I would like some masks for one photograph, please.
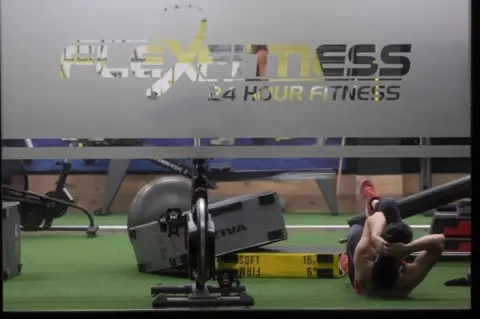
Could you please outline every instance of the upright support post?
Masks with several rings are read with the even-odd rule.
[[[337,188],[338,175],[334,175],[335,177],[328,176],[316,178],[315,181],[321,192],[333,216],[337,216],[338,214]]]
[[[431,188],[432,186],[431,165],[431,159],[429,158],[421,158],[421,165],[420,169],[421,173],[421,190],[425,190]],[[421,141],[421,145],[423,146],[427,145],[430,145],[430,139],[428,138],[423,138],[422,136]]]
[[[104,199],[101,208],[95,211],[95,215],[99,215],[102,216],[110,214],[110,209],[117,194],[125,177],[132,160],[128,159],[110,159],[109,164],[106,184],[105,189]]]
[[[430,189],[432,186],[431,160],[431,159],[432,158],[421,158],[420,161],[420,187],[422,191],[425,190]],[[421,138],[420,139],[420,145],[423,146],[430,145],[430,138],[427,138],[423,137]],[[434,212],[434,210],[429,210],[431,211],[424,212],[423,215],[428,216],[433,216]]]

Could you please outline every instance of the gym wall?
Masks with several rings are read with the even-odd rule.
[[[381,192],[386,196],[399,197],[405,196],[420,190],[419,159],[370,159],[344,159],[343,170],[338,185],[338,201],[340,213],[356,212],[362,209],[362,203],[357,194],[358,181],[366,177],[373,180]],[[314,181],[249,181],[245,182],[221,182],[218,190],[212,191],[212,195],[223,198],[253,192],[269,190],[278,192],[286,200],[288,212],[305,213],[330,213],[327,203]],[[73,160],[73,174],[68,181],[71,190],[81,204],[90,209],[95,209],[101,206],[108,165],[108,160],[101,160],[92,165],[86,165],[82,160]],[[339,159],[323,159],[295,158],[293,159],[220,159],[215,161],[228,162],[234,170],[250,170],[273,169],[285,170],[316,169],[337,170],[339,166]],[[134,160],[128,175],[112,208],[113,212],[125,213],[137,191],[145,184],[166,172],[160,167],[144,160]],[[57,178],[55,174],[59,169],[54,160],[35,160],[27,164],[31,189],[44,192],[50,189]],[[451,165],[454,162],[470,161],[467,159],[434,159],[433,184],[437,185],[454,179],[469,171],[469,165]],[[298,139],[282,140],[268,139],[265,145],[311,145],[317,143],[316,139]],[[376,139],[358,139],[354,142],[372,145],[402,143],[415,143],[414,139]],[[163,145],[167,144],[172,146],[190,142],[186,140],[171,140],[148,141],[152,144]],[[62,142],[58,140],[33,140],[36,147],[55,145]],[[325,140],[327,145],[340,145],[341,139],[330,138]],[[252,141],[245,139],[238,139],[236,145],[247,145]],[[413,163],[406,169],[405,162]],[[450,165],[444,165],[445,161],[450,161]],[[347,144],[352,142],[352,138],[347,140]]]
[[[286,201],[286,210],[291,213],[331,213],[322,194],[313,180],[293,181],[265,181],[255,180],[240,182],[221,182],[217,190],[211,191],[211,196],[222,198],[253,192],[268,191],[277,191]],[[337,198],[339,206],[339,213],[349,213],[361,211],[364,204],[358,196],[358,184],[360,180],[367,177],[371,179],[383,195],[398,198],[420,191],[420,174],[374,175],[363,175],[341,174],[338,186]],[[70,191],[80,204],[91,210],[97,209],[101,206],[106,176],[98,174],[78,174],[70,176],[68,182]],[[161,176],[160,174],[130,174],[125,178],[118,195],[112,207],[112,213],[126,213],[133,198],[140,188],[150,181]],[[41,192],[50,191],[57,178],[57,175],[36,175],[29,175],[31,189]],[[466,174],[433,174],[432,181],[434,186],[459,178]]]
[[[263,28],[263,16],[274,2],[249,0],[226,2],[196,1],[194,10],[169,1],[168,11],[164,1],[142,0],[111,7],[107,2],[95,2],[96,11],[82,1],[44,0],[40,2],[17,0],[2,2],[2,28],[9,31],[9,37],[2,37],[2,96],[3,136],[12,139],[30,138],[36,136],[56,138],[98,136],[113,138],[147,137],[274,136],[319,136],[390,137],[392,142],[402,136],[417,137],[470,136],[470,108],[470,30],[468,1],[430,0],[421,1],[407,0],[385,6],[381,0],[374,0],[367,6],[362,2],[351,0],[341,8],[336,1],[321,2],[309,0],[297,6],[277,0],[269,18],[269,28]],[[340,83],[331,70],[348,71],[348,84],[339,86],[343,95],[325,94],[327,100],[305,96],[301,103],[294,97],[283,100],[281,108],[275,103],[253,103],[241,97],[227,103],[238,112],[228,112],[209,100],[210,83],[186,80],[176,83],[165,97],[159,89],[169,78],[160,76],[154,93],[151,79],[132,77],[131,57],[138,43],[152,43],[151,39],[171,39],[188,45],[197,34],[208,44],[245,45],[256,43],[275,45],[295,45],[308,46],[310,51],[330,55],[327,49],[332,43],[347,47],[344,56],[348,61],[347,50],[369,44],[377,58],[395,48],[407,55],[408,67],[394,85],[376,76],[391,69],[379,64],[378,73],[353,77],[352,70],[366,70],[353,67],[350,62],[326,68],[331,72],[316,79],[330,91]],[[406,185],[421,185],[404,174],[409,166],[399,158],[412,155],[385,146],[381,156],[394,156],[389,160],[368,158],[346,163],[339,187],[340,211],[349,212],[358,209],[359,202],[355,195],[357,182],[363,175],[374,175],[380,191],[388,196],[401,196],[410,189]],[[244,192],[260,189],[276,190],[287,199],[290,211],[328,212],[314,181],[266,183],[253,181],[221,186],[217,192]],[[69,182],[79,201],[89,208],[98,208],[106,176],[90,174],[106,171],[106,161],[99,161],[96,166],[82,167],[81,161],[74,161],[74,170],[85,175],[71,176]],[[232,161],[233,169],[261,169],[338,168],[339,160],[286,159]],[[158,175],[132,176],[127,177],[115,208],[118,212],[126,211],[133,196],[144,183]],[[354,88],[362,84],[374,88],[385,85],[398,93],[381,101],[375,93],[365,100]],[[323,155],[330,150],[335,156],[371,156],[371,147],[362,147],[344,148],[341,155],[334,150],[317,148]],[[54,162],[33,160],[27,169],[32,173],[55,171]],[[299,68],[298,61],[283,71],[274,63],[268,63],[268,76],[284,77]],[[32,176],[32,189],[51,188],[55,177]],[[32,150],[39,159],[46,154],[64,154],[78,150],[57,147],[46,151],[39,147]],[[130,173],[160,173],[137,159]],[[284,82],[278,87],[289,88],[314,75],[295,72],[295,81]],[[110,38],[108,45],[121,45],[108,56],[110,67],[105,69],[104,42]],[[4,157],[17,159],[22,150],[2,149]],[[304,139],[268,141],[269,145],[287,145]],[[211,148],[209,157],[221,157],[222,148]],[[103,52],[100,57],[90,56],[91,44]],[[134,23],[124,24],[123,16],[142,17]],[[89,55],[87,66],[77,58],[77,52]],[[122,151],[123,155],[134,157],[140,153],[133,149]],[[434,181],[453,178],[450,174],[434,176]],[[255,69],[250,68],[241,77],[254,77]],[[309,82],[301,87],[311,93],[314,84]],[[457,148],[453,147],[445,153],[458,156]],[[190,144],[188,158],[198,151]],[[220,78],[231,77],[230,69],[227,73],[214,76]],[[437,67],[450,64],[453,56],[456,64],[447,68]],[[255,83],[238,84],[250,90]],[[93,150],[109,155],[109,148]],[[60,140],[44,140],[37,143],[56,143]],[[339,10],[348,20],[337,19]],[[120,61],[116,60],[120,52],[127,54]],[[163,157],[168,157],[170,150],[163,149]],[[101,65],[101,73],[95,72],[95,65]],[[257,57],[244,55],[247,62]],[[221,120],[213,120],[211,114],[217,114]],[[433,5],[437,14],[429,14]],[[175,143],[184,143],[186,139],[177,139]],[[373,7],[377,18],[371,19]],[[293,23],[284,23],[287,16]],[[281,148],[272,147],[272,154]],[[148,154],[158,155],[159,149]],[[305,11],[305,7],[320,9]],[[252,154],[259,148],[251,147]],[[435,147],[424,147],[433,152]]]

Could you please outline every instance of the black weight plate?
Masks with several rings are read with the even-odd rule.
[[[25,231],[33,231],[38,230],[44,221],[46,208],[43,204],[24,203],[21,207],[20,218],[20,223]]]
[[[46,207],[45,216],[48,219],[54,219],[62,217],[67,212],[68,208],[68,206],[63,204],[57,203],[52,201],[47,203]],[[70,201],[68,197],[62,192],[59,197],[56,197],[54,191],[49,191],[51,192],[46,193],[46,196],[53,198],[58,199],[65,201]]]

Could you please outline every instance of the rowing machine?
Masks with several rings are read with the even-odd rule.
[[[52,230],[84,230],[93,236],[96,232],[96,228],[92,216],[81,207],[75,204],[73,198],[66,188],[66,181],[71,165],[69,161],[57,162],[62,168],[54,189],[46,194],[41,194],[29,191],[29,184],[28,175],[21,160],[2,161],[2,199],[6,200],[19,202],[20,226],[25,231]],[[52,227],[53,220],[62,217],[67,211],[69,207],[75,208],[83,211],[87,216],[90,224],[86,227],[75,227],[75,229],[68,227]]]
[[[440,206],[445,205],[457,200],[470,197],[471,189],[471,176],[469,175],[453,181],[411,195],[398,200],[397,203],[401,213],[402,220],[409,217],[420,214],[423,212],[438,208]],[[364,225],[366,218],[365,212],[361,214],[357,215],[348,220],[348,225],[351,226],[357,224]]]
[[[185,223],[185,237],[188,253],[189,279],[195,282],[189,285],[177,286],[168,286],[156,285],[151,287],[151,293],[153,297],[153,308],[213,307],[246,307],[253,306],[255,300],[245,292],[245,287],[241,285],[238,279],[236,270],[231,269],[215,273],[215,231],[214,224],[208,209],[208,182],[206,165],[207,159],[193,159],[194,173],[192,180],[192,193],[191,200],[192,208],[190,213],[182,213],[179,209],[171,208],[165,213],[160,222],[168,229],[168,236],[179,236],[179,225]],[[216,278],[219,286],[208,285],[207,282]]]
[[[469,252],[443,252],[439,260],[441,262],[470,262],[471,260],[471,253]],[[411,254],[406,258],[406,261],[411,262],[412,262],[419,256],[420,252],[416,252]]]
[[[52,230],[66,231],[83,230],[90,236],[95,236],[98,230],[98,226],[96,226],[92,215],[82,207],[72,202],[40,194],[35,192],[11,187],[6,185],[2,185],[2,200],[16,202],[14,201],[20,202],[22,210],[27,210],[20,213],[28,214],[35,220],[31,226],[27,223],[23,224],[21,229],[25,231]],[[50,221],[53,220],[53,216],[59,212],[57,211],[66,211],[69,207],[74,208],[83,212],[87,217],[89,221],[89,225],[85,227],[52,226]]]

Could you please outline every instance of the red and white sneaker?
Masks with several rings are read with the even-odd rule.
[[[377,201],[380,197],[376,192],[372,182],[369,180],[363,180],[360,184],[360,195],[365,202],[365,210],[368,215],[373,215],[374,211],[371,204],[373,200],[377,199]]]
[[[339,258],[339,262],[340,270],[342,274],[348,274],[348,257],[347,253],[342,253]]]

